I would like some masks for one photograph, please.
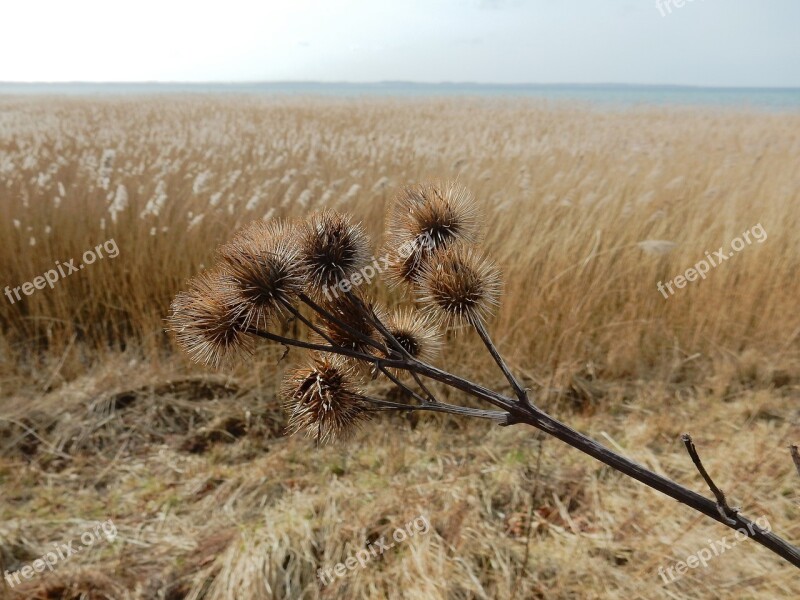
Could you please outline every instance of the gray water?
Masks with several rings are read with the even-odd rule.
[[[800,88],[730,88],[675,86],[654,86],[611,84],[501,84],[386,82],[372,83],[275,82],[235,83],[0,83],[0,95],[123,95],[237,93],[235,94],[353,96],[470,96],[487,97],[523,97],[558,101],[563,100],[605,105],[627,106],[646,105],[722,106],[794,111],[800,109]]]

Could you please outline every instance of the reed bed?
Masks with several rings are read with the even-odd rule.
[[[793,309],[800,240],[795,234],[800,217],[799,116],[649,109],[623,113],[553,107],[524,101],[352,100],[169,97],[153,99],[3,99],[0,137],[2,285],[16,286],[108,239],[116,240],[121,256],[98,263],[12,305],[5,297],[0,304],[4,356],[17,365],[48,355],[61,357],[71,343],[97,350],[137,347],[149,357],[168,349],[162,323],[172,297],[186,279],[212,260],[216,246],[251,219],[295,216],[325,205],[355,214],[379,243],[388,201],[402,185],[427,180],[457,179],[473,193],[483,208],[489,233],[485,243],[502,266],[506,287],[495,331],[514,364],[542,382],[589,369],[599,377],[682,376],[689,364],[713,370],[740,360],[749,351],[772,357],[767,370],[795,361],[800,317]],[[657,281],[670,279],[759,222],[768,234],[768,242],[752,246],[667,300],[657,291]],[[677,244],[666,256],[647,252],[639,243],[663,239]]]

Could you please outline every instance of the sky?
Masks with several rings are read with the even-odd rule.
[[[361,82],[388,81],[514,83],[609,83],[800,87],[800,0],[501,0],[218,0],[213,2],[173,0],[104,1],[88,0],[0,0],[0,81],[344,81]]]

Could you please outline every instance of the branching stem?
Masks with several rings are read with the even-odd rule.
[[[720,510],[721,503],[707,498],[618,454],[554,418],[534,405],[521,403],[519,398],[513,399],[468,380],[417,360],[410,361],[405,358],[383,358],[334,345],[317,344],[280,336],[273,333],[250,329],[249,333],[289,346],[334,353],[362,360],[380,368],[396,368],[424,376],[494,405],[502,411],[486,411],[480,415],[465,407],[443,407],[439,404],[408,405],[381,401],[384,407],[400,410],[427,410],[492,419],[503,425],[522,424],[534,427],[558,439],[627,476],[632,478],[682,503],[716,521],[747,536],[799,568],[800,564],[800,549],[770,531],[763,529],[736,511]],[[502,420],[497,413],[504,414]]]
[[[520,403],[527,406],[530,404],[526,391],[518,380],[512,373],[493,343],[489,334],[481,320],[476,320],[473,325],[491,355],[504,374],[506,378],[511,385]]]

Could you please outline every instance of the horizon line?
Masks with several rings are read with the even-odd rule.
[[[746,84],[726,85],[708,85],[669,83],[592,82],[489,82],[467,81],[444,81],[386,80],[359,81],[343,80],[328,81],[320,80],[288,80],[200,80],[196,81],[164,80],[97,81],[91,80],[47,81],[0,81],[0,86],[9,85],[179,85],[191,86],[196,85],[279,85],[283,84],[302,85],[393,85],[446,86],[523,87],[527,86],[550,87],[566,86],[579,87],[635,87],[658,88],[707,89],[720,90],[729,89],[736,90],[743,89],[766,90],[800,90],[800,86],[786,85],[750,85]]]

